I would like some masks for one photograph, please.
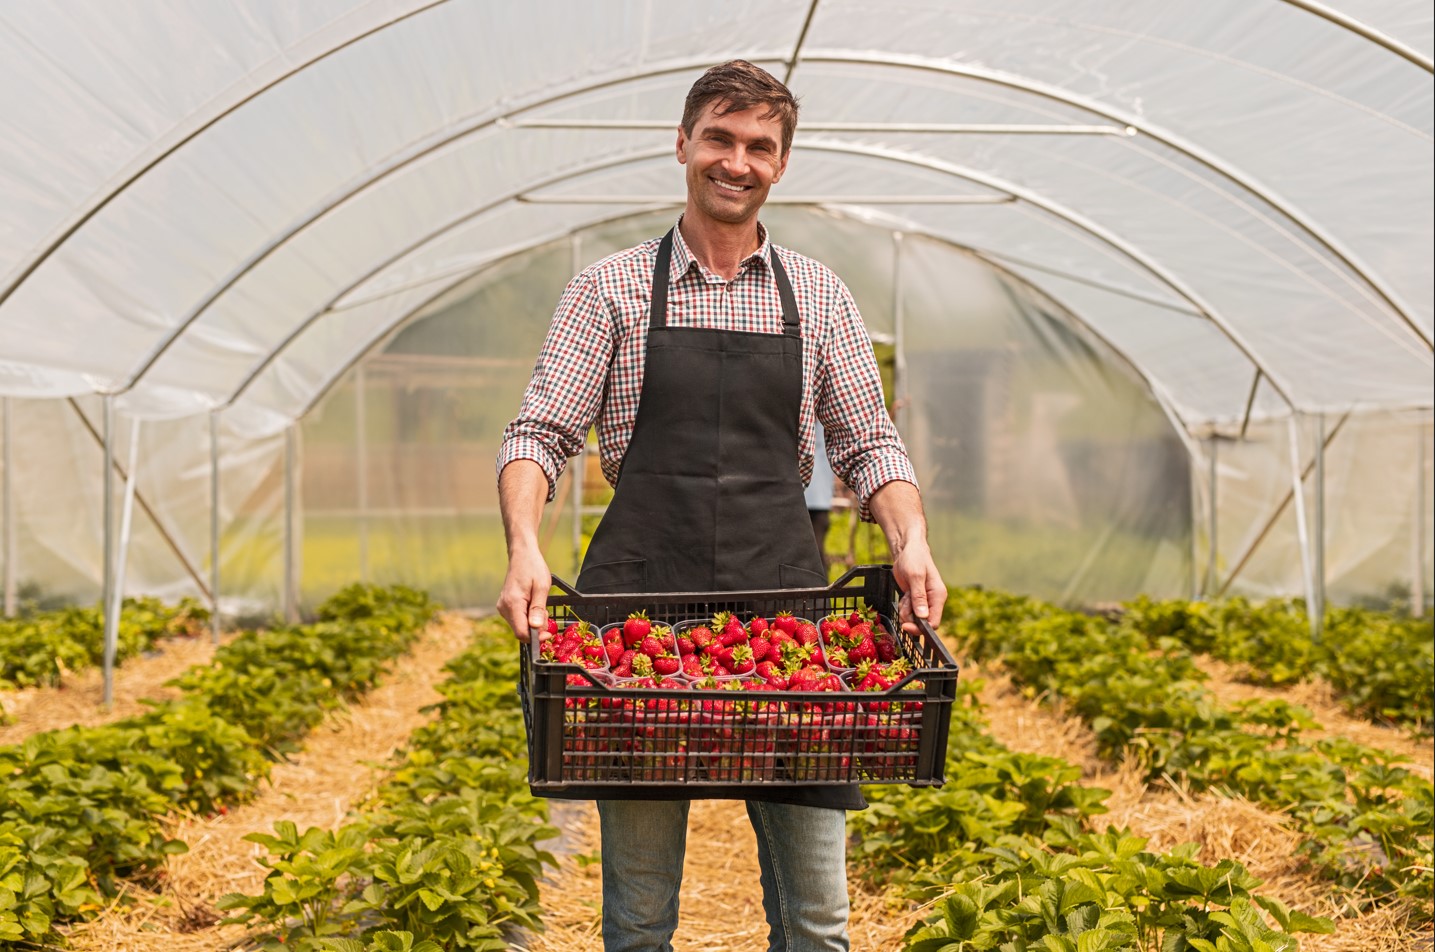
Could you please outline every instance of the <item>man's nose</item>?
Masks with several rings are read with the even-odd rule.
[[[742,177],[748,174],[750,164],[748,154],[743,146],[737,145],[732,148],[724,160],[725,170],[733,177]]]

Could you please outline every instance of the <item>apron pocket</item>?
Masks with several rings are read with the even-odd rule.
[[[584,567],[580,574],[579,587],[584,594],[609,594],[641,591],[647,576],[645,559],[633,559],[607,562]]]
[[[779,573],[780,587],[784,589],[803,588],[826,588],[829,584],[828,580],[822,573],[798,566],[783,563],[779,563]]]

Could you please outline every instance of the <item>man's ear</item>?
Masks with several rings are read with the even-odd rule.
[[[791,147],[782,157],[779,167],[773,177],[772,184],[777,184],[785,174],[792,154]]]
[[[676,148],[677,161],[681,164],[686,165],[686,153],[687,136],[684,130],[680,124],[677,131]]]

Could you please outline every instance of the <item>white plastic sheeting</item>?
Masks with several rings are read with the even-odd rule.
[[[721,4],[334,0],[186,5],[78,2],[7,5],[0,18],[0,394],[39,400],[110,393],[122,419],[190,421],[218,410],[227,439],[268,447],[273,489],[279,433],[303,417],[376,343],[467,276],[545,242],[679,197],[671,133],[643,124],[675,121],[685,88],[711,62],[743,55],[786,77],[805,105],[792,170],[778,194],[821,197],[855,223],[861,256],[888,261],[891,231],[936,238],[1030,286],[1140,379],[1189,445],[1285,431],[1288,422],[1397,413],[1420,433],[1432,404],[1432,167],[1431,11],[1426,3],[1341,0],[1338,23],[1307,2],[1020,0],[1004,3],[825,0]],[[963,330],[958,309],[905,341],[914,387],[924,348]],[[1214,499],[1233,539],[1263,520],[1226,511],[1220,478]],[[207,449],[200,440],[180,469],[201,478]],[[1270,467],[1291,466],[1265,442],[1247,447]],[[1012,198],[1000,205],[952,204],[964,195]],[[1275,572],[1268,587],[1291,591],[1289,572]],[[960,134],[952,123],[1001,127]],[[546,314],[546,295],[526,306]]]

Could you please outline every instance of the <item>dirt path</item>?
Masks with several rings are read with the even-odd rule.
[[[326,721],[309,738],[304,749],[289,762],[276,764],[270,780],[256,799],[221,817],[184,819],[169,833],[188,843],[191,851],[168,861],[166,887],[162,895],[142,895],[136,903],[112,908],[97,920],[76,928],[71,947],[92,952],[198,952],[225,948],[243,933],[235,927],[216,927],[212,903],[227,892],[258,892],[266,871],[253,860],[261,848],[242,839],[249,832],[271,832],[275,821],[287,818],[303,829],[314,825],[331,828],[341,823],[351,805],[372,790],[388,759],[429,716],[419,709],[440,699],[433,686],[443,680],[442,665],[468,645],[472,623],[458,615],[445,615],[426,630],[409,654],[397,660],[384,680],[357,704]]]
[[[165,700],[177,696],[177,690],[163,686],[165,682],[179,675],[193,665],[207,663],[213,655],[214,645],[207,635],[202,637],[168,639],[158,642],[154,654],[132,658],[116,668],[114,675],[114,706],[108,710],[103,709],[103,672],[98,668],[67,675],[60,687],[38,687],[0,693],[0,703],[4,708],[8,722],[0,726],[0,744],[18,743],[33,733],[67,727],[76,724],[91,726],[107,723],[144,712],[147,708],[139,702],[143,699]]]

